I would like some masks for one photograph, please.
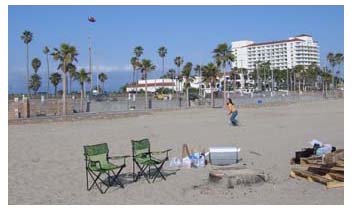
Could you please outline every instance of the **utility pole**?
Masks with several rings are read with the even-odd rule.
[[[92,49],[92,45],[91,36],[87,37],[89,38],[89,67],[90,81],[90,85],[89,100],[91,99],[93,87],[93,83],[92,70],[92,62],[91,57]]]

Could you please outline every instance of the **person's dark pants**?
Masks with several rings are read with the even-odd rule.
[[[236,118],[238,114],[238,112],[236,111],[234,112],[232,112],[230,119],[230,120],[232,124],[232,125],[236,126],[237,125],[237,121]]]

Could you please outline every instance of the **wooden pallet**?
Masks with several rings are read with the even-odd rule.
[[[292,168],[290,173],[290,177],[294,178],[298,178],[299,177],[307,179],[307,180],[313,182],[317,182],[326,185],[327,190],[328,189],[342,187],[344,186],[344,181],[343,183],[344,177],[343,179],[343,174],[337,173],[326,173],[328,174],[322,176],[310,171],[304,169],[296,168]]]

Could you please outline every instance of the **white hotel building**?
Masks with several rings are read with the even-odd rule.
[[[318,42],[314,40],[312,36],[306,34],[302,34],[285,40],[257,43],[253,41],[244,40],[232,42],[231,44],[233,52],[235,56],[235,60],[232,65],[232,67],[244,68],[250,70],[254,70],[257,62],[265,62],[269,61],[271,64],[271,69],[278,69],[282,70],[294,68],[297,65],[301,65],[308,66],[313,63],[320,65],[319,48]],[[243,75],[240,75],[239,81],[242,87],[244,87],[245,82],[253,84],[255,82],[248,79],[246,82]]]

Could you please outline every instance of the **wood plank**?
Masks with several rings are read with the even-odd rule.
[[[312,164],[308,164],[306,165],[305,166],[305,167],[312,168],[316,168],[324,170],[327,170],[329,172],[344,172],[344,168],[335,166],[333,167],[331,167],[323,165]]]
[[[326,184],[331,181],[333,180],[331,180],[326,178],[319,175],[313,173],[309,171],[304,170],[296,168],[292,168],[292,171],[295,175],[303,177],[308,179],[309,180],[310,180],[324,184]]]
[[[329,181],[326,185],[327,190],[328,189],[335,188],[344,187],[344,182],[332,181],[330,183]]]
[[[323,162],[328,165],[335,165],[338,160],[344,160],[344,150],[342,149],[338,150],[337,151],[326,154],[323,159]]]
[[[328,189],[342,187],[344,186],[344,182],[337,181],[333,180],[331,176],[328,177],[328,178],[321,176],[318,175],[311,172],[296,168],[292,168],[291,172],[290,173],[290,177],[295,178],[299,176],[305,178],[310,181],[313,181],[326,185],[327,190]]]
[[[344,175],[343,174],[335,173],[328,173],[327,175],[331,177],[333,179],[339,181],[344,182]]]
[[[340,167],[344,167],[344,160],[340,160],[336,161],[336,166]]]

